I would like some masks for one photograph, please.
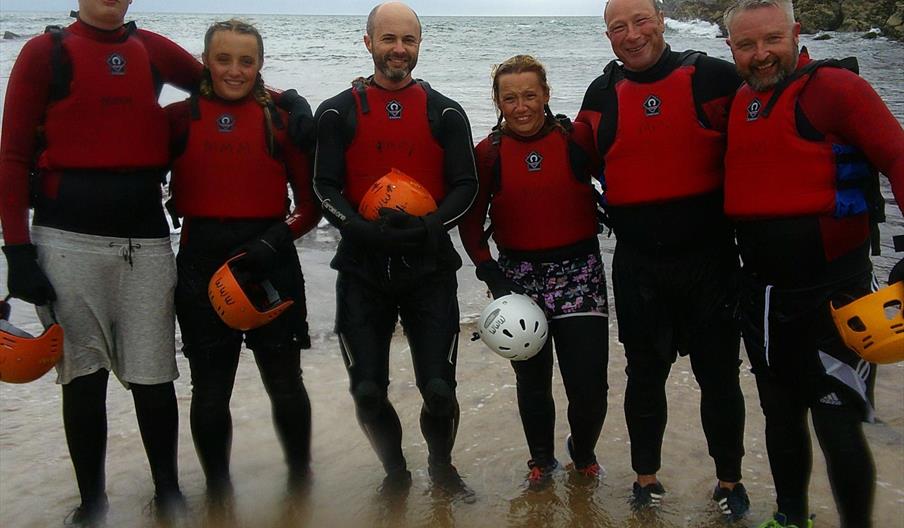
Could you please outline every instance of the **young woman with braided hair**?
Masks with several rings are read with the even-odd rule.
[[[172,136],[172,191],[176,214],[185,218],[177,261],[176,311],[182,332],[183,350],[190,362],[192,383],[191,424],[194,441],[206,478],[209,506],[228,508],[232,495],[229,465],[232,428],[229,407],[242,341],[252,350],[271,402],[275,427],[287,457],[289,492],[298,491],[308,480],[310,452],[310,404],[301,378],[300,349],[310,347],[307,331],[303,277],[293,241],[318,224],[320,213],[312,198],[308,156],[291,143],[286,132],[287,113],[275,107],[259,73],[264,59],[261,34],[250,24],[231,20],[213,24],[205,34],[204,71],[199,96],[168,106]],[[239,255],[232,270],[254,282],[269,280],[282,297],[295,300],[293,306],[266,325],[245,332],[228,327],[215,312],[207,293],[211,277],[229,258]],[[287,182],[293,191],[295,208],[288,216]]]

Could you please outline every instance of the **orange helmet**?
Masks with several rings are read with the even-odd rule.
[[[233,272],[232,267],[233,262],[245,254],[240,254],[230,259],[213,274],[208,287],[208,297],[216,312],[227,326],[237,330],[246,331],[265,325],[280,315],[295,302],[291,299],[283,300],[268,279],[258,283],[251,283],[239,280]]]
[[[437,206],[434,199],[427,189],[417,181],[401,171],[394,168],[371,185],[361,200],[358,210],[363,217],[369,220],[376,220],[379,216],[379,209],[384,208],[396,209],[415,216],[423,216],[436,210]]]
[[[863,359],[872,363],[892,363],[904,360],[904,284],[904,280],[896,283],[864,296],[838,309],[830,305],[833,318],[843,340],[847,346],[858,353]]]
[[[42,333],[39,337],[35,337],[11,324],[8,320],[9,312],[9,304],[4,299],[0,308],[0,381],[11,383],[27,383],[38,379],[52,369],[62,355],[63,347],[63,330],[59,324],[54,323]]]

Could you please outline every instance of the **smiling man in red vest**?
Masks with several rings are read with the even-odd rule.
[[[740,302],[745,345],[753,368],[766,421],[767,448],[777,496],[778,513],[763,526],[809,526],[807,495],[812,455],[807,418],[810,414],[824,456],[843,527],[870,527],[876,470],[860,422],[873,419],[871,395],[876,369],[843,344],[831,318],[829,304],[844,305],[876,289],[869,256],[871,228],[884,205],[878,195],[877,169],[889,177],[899,207],[904,208],[904,130],[869,84],[848,68],[857,66],[849,60],[811,60],[805,49],[799,49],[800,24],[795,22],[790,0],[739,0],[726,12],[725,21],[736,68],[746,82],[734,99],[729,118],[726,164],[725,211],[736,220],[738,242],[744,266]]]

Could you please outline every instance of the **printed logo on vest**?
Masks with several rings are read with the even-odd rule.
[[[536,172],[541,170],[541,166],[543,158],[538,152],[534,151],[528,154],[524,160],[527,166],[529,172]]]
[[[230,114],[226,113],[219,116],[216,121],[219,132],[223,133],[227,133],[233,131],[235,124],[235,118]]]
[[[391,100],[386,106],[386,108],[389,119],[393,120],[397,120],[402,118],[403,106],[397,100]]]
[[[651,94],[644,100],[643,104],[646,117],[652,117],[660,115],[661,111],[661,99],[656,96]]]
[[[758,119],[760,112],[762,108],[762,104],[758,98],[754,98],[748,106],[747,109],[747,121],[753,121]]]
[[[126,66],[127,60],[120,54],[115,52],[108,56],[106,61],[110,69],[111,75],[120,76],[126,74]]]

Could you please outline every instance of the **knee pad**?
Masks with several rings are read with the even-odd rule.
[[[452,414],[455,408],[456,402],[454,387],[448,382],[442,379],[435,378],[428,381],[422,393],[424,404],[428,413],[437,416],[448,416]]]
[[[379,413],[383,403],[386,399],[387,395],[386,391],[382,389],[374,381],[364,381],[360,383],[351,391],[360,420],[367,421],[374,419]]]

